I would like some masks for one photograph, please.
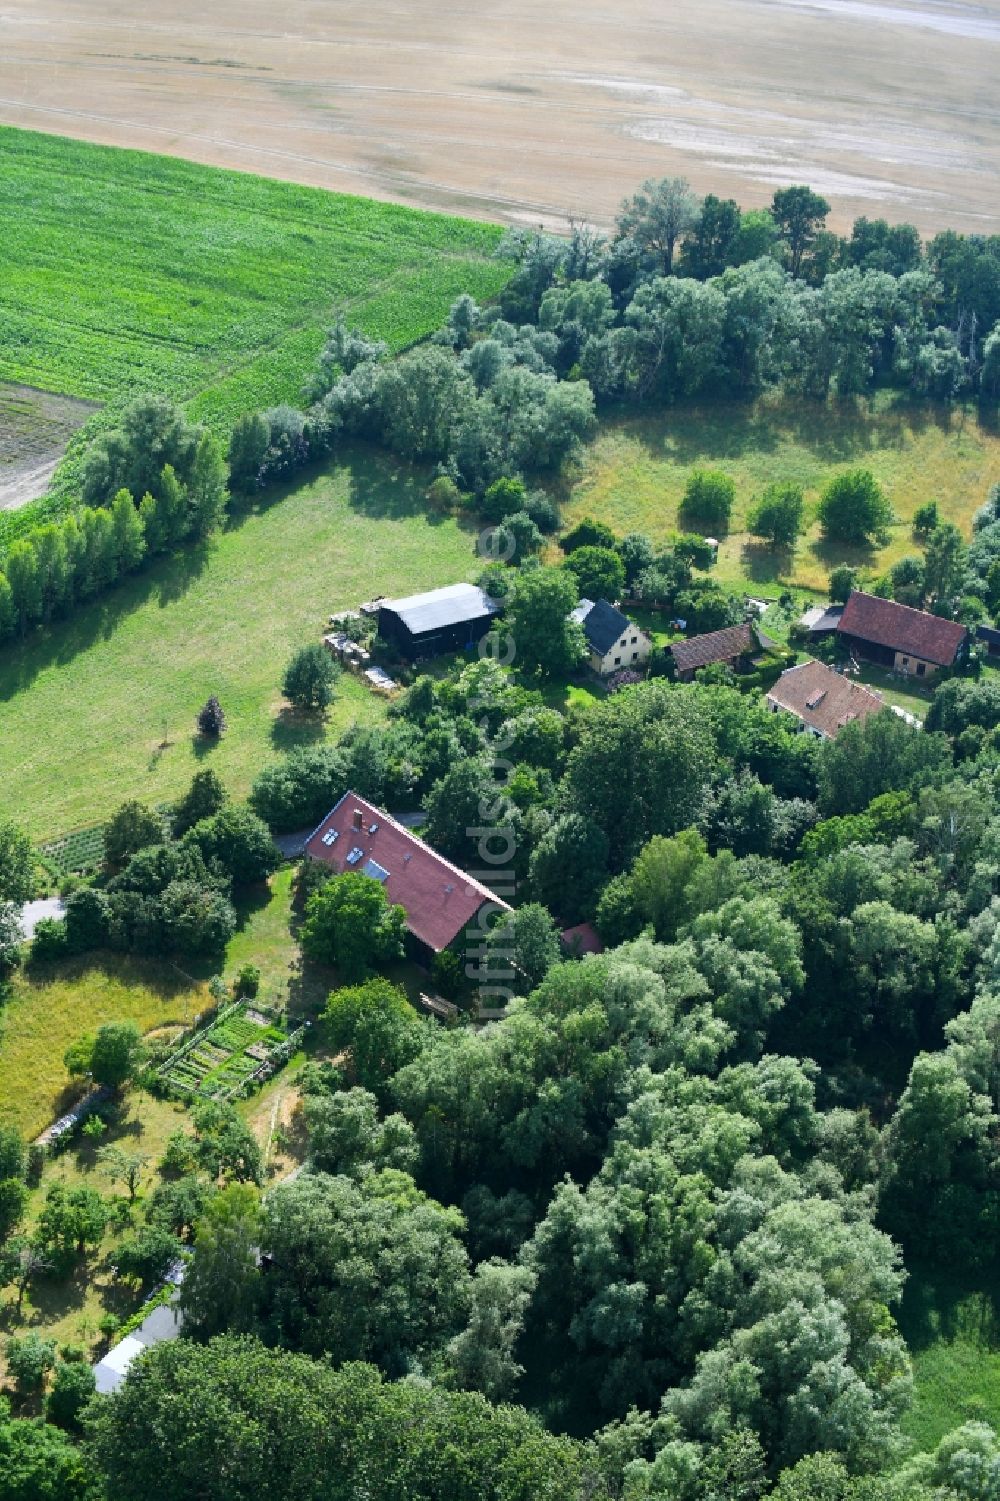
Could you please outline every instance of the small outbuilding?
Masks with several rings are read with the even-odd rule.
[[[409,660],[473,647],[490,629],[494,618],[502,613],[502,605],[478,586],[467,583],[459,583],[435,590],[392,600],[384,599],[378,602],[378,635]]]
[[[637,667],[647,660],[652,649],[651,638],[615,606],[602,599],[595,602],[584,598],[571,613],[572,618],[582,625],[587,644],[589,664],[594,671],[602,675],[609,675],[621,669]]]
[[[745,670],[770,644],[752,621],[741,624],[673,643],[670,648],[679,681],[690,681],[697,670],[715,663],[722,663],[736,670]]]

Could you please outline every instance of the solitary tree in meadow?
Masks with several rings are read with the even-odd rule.
[[[340,670],[324,646],[317,643],[304,646],[294,653],[285,671],[282,683],[282,690],[285,696],[294,707],[307,711],[324,711],[334,699],[334,689]]]

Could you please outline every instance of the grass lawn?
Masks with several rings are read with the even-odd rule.
[[[913,1355],[915,1382],[914,1403],[902,1426],[921,1451],[933,1448],[947,1432],[967,1420],[982,1419],[997,1427],[1000,1422],[1000,1288],[995,1282],[964,1281],[934,1269],[911,1265],[898,1321]]]
[[[476,569],[471,537],[455,520],[425,517],[422,477],[374,450],[356,448],[326,472],[260,501],[234,518],[225,533],[205,547],[154,565],[67,620],[37,632],[0,656],[0,808],[41,841],[105,819],[126,797],[161,803],[179,795],[199,767],[212,764],[233,794],[245,793],[258,770],[280,751],[339,733],[351,722],[384,714],[384,703],[356,678],[345,673],[326,723],[289,714],[279,691],[284,668],[295,647],[320,638],[329,614],[379,593],[402,594],[470,578]],[[229,720],[227,732],[211,750],[194,732],[195,714],[210,694],[217,693]]]
[[[0,1012],[0,1120],[16,1124],[27,1138],[35,1137],[55,1116],[66,1099],[68,1077],[62,1060],[66,1049],[75,1039],[107,1022],[132,1020],[145,1032],[158,1027],[181,1024],[195,1016],[206,994],[202,986],[168,963],[102,954],[93,958],[79,958],[56,965],[32,967],[14,978],[12,996]]]
[[[981,426],[973,409],[899,400],[890,392],[868,400],[822,404],[768,396],[752,405],[734,402],[672,408],[657,416],[629,417],[607,422],[587,449],[581,474],[567,496],[564,513],[567,528],[588,514],[609,524],[619,534],[638,529],[660,542],[680,528],[678,509],[690,471],[700,467],[718,468],[732,477],[737,488],[732,531],[723,541],[714,577],[737,588],[775,590],[786,585],[822,592],[832,565],[846,560],[874,575],[915,549],[908,522],[919,503],[936,498],[942,518],[956,522],[968,537],[972,515],[1000,474],[1000,435]],[[886,548],[875,552],[824,544],[814,519],[816,500],[831,476],[859,465],[871,469],[885,489],[899,518]],[[809,528],[794,554],[756,544],[742,528],[752,499],[771,481],[799,483],[806,492]]]
[[[498,227],[184,162],[174,158],[112,148],[1,127],[0,215],[4,224],[4,275],[0,293],[0,379],[117,406],[140,391],[156,390],[188,403],[192,415],[226,433],[240,412],[298,400],[335,312],[399,350],[439,325],[455,297],[465,291],[484,299],[500,288],[510,269],[491,258],[501,232]],[[0,543],[26,523],[13,513],[0,517]]]

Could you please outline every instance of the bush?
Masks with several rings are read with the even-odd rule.
[[[625,566],[617,552],[602,547],[586,545],[575,549],[561,566],[574,576],[581,598],[613,602],[622,596],[625,585]]]
[[[270,428],[260,412],[242,415],[237,421],[233,430],[228,453],[230,472],[230,482],[233,489],[248,492],[255,490],[259,486],[261,469],[270,439]]]
[[[188,790],[173,807],[172,824],[175,837],[180,837],[202,820],[211,817],[222,809],[227,799],[226,790],[217,774],[210,767],[196,773]]]
[[[33,1331],[21,1337],[12,1337],[8,1339],[6,1350],[7,1364],[18,1394],[25,1396],[38,1392],[43,1388],[46,1376],[55,1363],[56,1342],[51,1339],[44,1339]]]
[[[496,531],[495,544],[499,554],[513,563],[520,563],[540,550],[543,543],[542,533],[527,512],[522,510],[507,517]]]
[[[694,470],[689,477],[681,506],[681,514],[724,532],[728,529],[733,505],[735,500],[735,485],[731,478],[720,471],[704,470]]]
[[[258,994],[261,976],[259,967],[252,963],[245,963],[239,971],[234,986],[234,994],[241,999],[251,999]]]
[[[459,512],[463,506],[462,491],[448,475],[439,475],[431,484],[425,494],[429,507],[438,514],[453,514]]]
[[[146,847],[162,843],[164,839],[163,819],[159,815],[138,800],[129,800],[120,807],[105,826],[103,833],[104,864],[110,872],[120,871],[133,854]]]
[[[845,603],[852,591],[858,587],[859,582],[857,570],[845,564],[839,566],[832,571],[829,578],[828,585],[831,601],[838,603]]]
[[[36,924],[31,945],[31,959],[35,962],[48,962],[63,958],[69,952],[67,939],[66,926],[63,921],[44,917]]]
[[[350,756],[339,747],[320,745],[295,751],[278,763],[260,773],[254,782],[249,801],[252,808],[273,830],[284,831],[315,827],[349,788],[351,773]]]
[[[761,496],[752,506],[747,521],[747,529],[751,534],[765,539],[774,546],[794,546],[802,527],[804,499],[801,487],[791,484],[772,484],[767,486]]]
[[[185,844],[199,848],[207,865],[214,861],[218,863],[235,885],[247,885],[261,883],[277,867],[279,856],[266,823],[246,805],[228,804],[213,817],[197,824],[185,837]]]
[[[605,524],[588,517],[582,520],[558,541],[563,553],[569,554],[583,547],[597,547],[607,549],[615,549],[617,540],[613,531]]]
[[[912,529],[915,536],[920,537],[926,537],[938,527],[940,519],[937,502],[932,500],[921,505],[915,510],[912,523]]]
[[[486,490],[479,508],[484,519],[495,525],[502,523],[507,517],[523,509],[527,494],[523,481],[517,478],[501,477],[492,483]]]
[[[80,1413],[94,1395],[96,1388],[95,1376],[92,1367],[83,1361],[66,1360],[57,1365],[51,1390],[46,1401],[46,1415],[49,1421],[60,1427],[71,1430],[79,1428]]]
[[[522,508],[543,534],[551,534],[559,528],[559,512],[554,502],[542,490],[534,490],[527,495]]]

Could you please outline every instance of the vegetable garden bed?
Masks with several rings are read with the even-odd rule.
[[[225,1100],[240,1094],[249,1094],[282,1066],[295,1050],[302,1035],[302,1027],[289,1034],[282,1017],[246,1003],[236,1003],[186,1040],[158,1070],[158,1077],[170,1091],[217,1100]]]

